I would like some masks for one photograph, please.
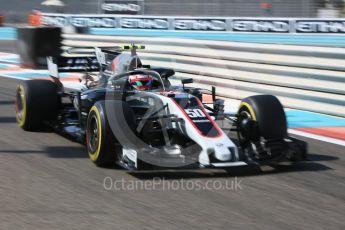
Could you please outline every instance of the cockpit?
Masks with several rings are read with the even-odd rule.
[[[169,83],[168,79],[162,78],[159,72],[149,69],[138,68],[131,71],[120,74],[116,74],[111,77],[108,82],[108,86],[115,89],[126,90],[164,90],[170,87],[170,83]]]
[[[164,90],[170,87],[170,83],[167,74],[173,75],[174,73],[172,69],[168,74],[167,69],[156,68],[152,68],[149,66],[144,66],[141,61],[139,57],[130,53],[121,53],[108,65],[107,72],[111,72],[111,76],[108,80],[108,86],[115,88],[129,90]]]

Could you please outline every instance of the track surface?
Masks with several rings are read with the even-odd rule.
[[[0,229],[145,229],[345,229],[344,217],[345,213],[345,147],[338,146],[308,139],[310,146],[310,161],[291,167],[285,167],[279,170],[268,170],[261,172],[256,168],[233,169],[228,172],[221,170],[193,170],[131,173],[118,169],[99,169],[87,157],[84,147],[52,132],[36,133],[24,132],[17,127],[14,116],[14,90],[18,81],[0,78]],[[104,177],[110,177],[114,180],[139,181],[148,181],[158,177],[170,182],[182,179],[205,184],[208,180],[225,182],[237,179],[241,181],[241,188],[236,191],[226,190],[204,190],[200,191],[164,190],[161,185],[151,192],[140,189],[132,191],[107,191],[103,186]]]

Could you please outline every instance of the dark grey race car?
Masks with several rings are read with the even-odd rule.
[[[174,70],[167,68],[154,68],[142,64],[135,50],[144,47],[132,45],[120,48],[95,48],[91,56],[48,57],[48,67],[53,81],[43,80],[35,80],[23,81],[16,89],[16,118],[20,127],[28,131],[39,130],[42,124],[51,126],[56,130],[86,144],[89,157],[98,166],[111,166],[117,163],[127,169],[139,169],[152,166],[165,167],[213,167],[224,168],[249,164],[270,165],[285,161],[294,162],[306,159],[307,151],[306,143],[288,136],[286,117],[282,106],[278,99],[271,95],[257,95],[243,99],[236,114],[228,114],[224,112],[224,101],[216,98],[215,87],[210,91],[203,89],[187,87],[184,84],[193,83],[192,79],[182,79],[182,86],[173,86],[169,79],[175,74]],[[86,72],[82,80],[82,87],[76,90],[68,90],[61,82],[58,75],[62,72]],[[137,90],[132,87],[128,79],[135,75],[151,76],[153,80],[151,88],[147,90]],[[226,121],[238,138],[233,138],[216,124],[218,120]],[[204,92],[212,94],[213,103],[204,103],[201,98]],[[71,53],[89,53],[88,49],[75,48],[70,50]],[[131,50],[124,53],[120,50]]]

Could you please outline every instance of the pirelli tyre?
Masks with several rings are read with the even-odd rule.
[[[48,121],[56,119],[57,115],[58,107],[58,99],[57,88],[56,84],[51,81],[45,80],[30,80],[21,82],[17,87],[16,92],[16,100],[15,104],[16,118],[18,125],[23,129],[27,131],[33,131],[37,130],[41,128],[44,121]]]
[[[120,133],[127,132],[120,129],[122,128],[120,127],[116,130],[110,126],[109,122],[114,122],[113,118],[114,119],[118,119],[118,117],[122,114],[129,126],[132,126],[130,130],[134,130],[134,125],[135,121],[134,114],[130,107],[124,102],[119,101],[97,101],[94,105],[90,110],[88,115],[86,127],[86,144],[89,157],[97,166],[102,167],[113,167],[119,159],[122,153],[122,145],[125,143],[120,143],[115,136],[113,131]],[[108,120],[108,115],[113,117]],[[120,123],[116,120],[115,122]]]
[[[287,121],[283,107],[280,102],[275,96],[269,95],[257,95],[248,97],[242,100],[238,112],[238,135],[240,143],[243,149],[247,151],[250,158],[255,161],[269,161],[280,156],[283,151],[287,148],[286,144],[284,140],[287,136]]]
[[[258,138],[261,136],[267,139],[276,138],[283,138],[287,136],[287,122],[285,114],[283,107],[280,102],[275,96],[269,95],[256,95],[254,96],[248,97],[242,100],[238,113],[240,118],[245,117],[250,119],[245,122],[254,122],[256,124],[251,131],[252,132],[246,134],[247,137],[253,139]],[[243,119],[240,121],[244,121]]]

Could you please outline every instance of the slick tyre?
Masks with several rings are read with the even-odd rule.
[[[239,133],[239,139],[246,139],[252,141],[258,141],[262,137],[266,139],[282,139],[287,136],[287,122],[285,114],[283,107],[279,101],[275,96],[269,95],[257,95],[243,99],[240,105],[238,113],[240,130]]]
[[[27,80],[29,81],[24,81],[17,86],[16,93],[15,109],[16,113],[16,120],[19,126],[23,129],[27,131],[34,131],[40,129],[42,126],[43,121],[50,121],[56,119],[58,111],[58,102],[57,85],[51,81],[45,80]]]
[[[121,130],[113,130],[108,122],[112,120],[107,118],[107,114],[112,114],[116,118],[120,112],[123,113],[127,120],[131,120],[130,124],[134,126],[134,115],[132,111],[127,104],[121,101],[97,101],[94,105],[90,110],[87,120],[86,131],[86,144],[89,157],[97,166],[102,167],[114,167],[116,162],[118,161],[118,157],[122,154],[122,144],[124,143],[119,143],[114,134],[113,131],[121,132]],[[107,112],[107,108],[115,112],[113,113]]]

